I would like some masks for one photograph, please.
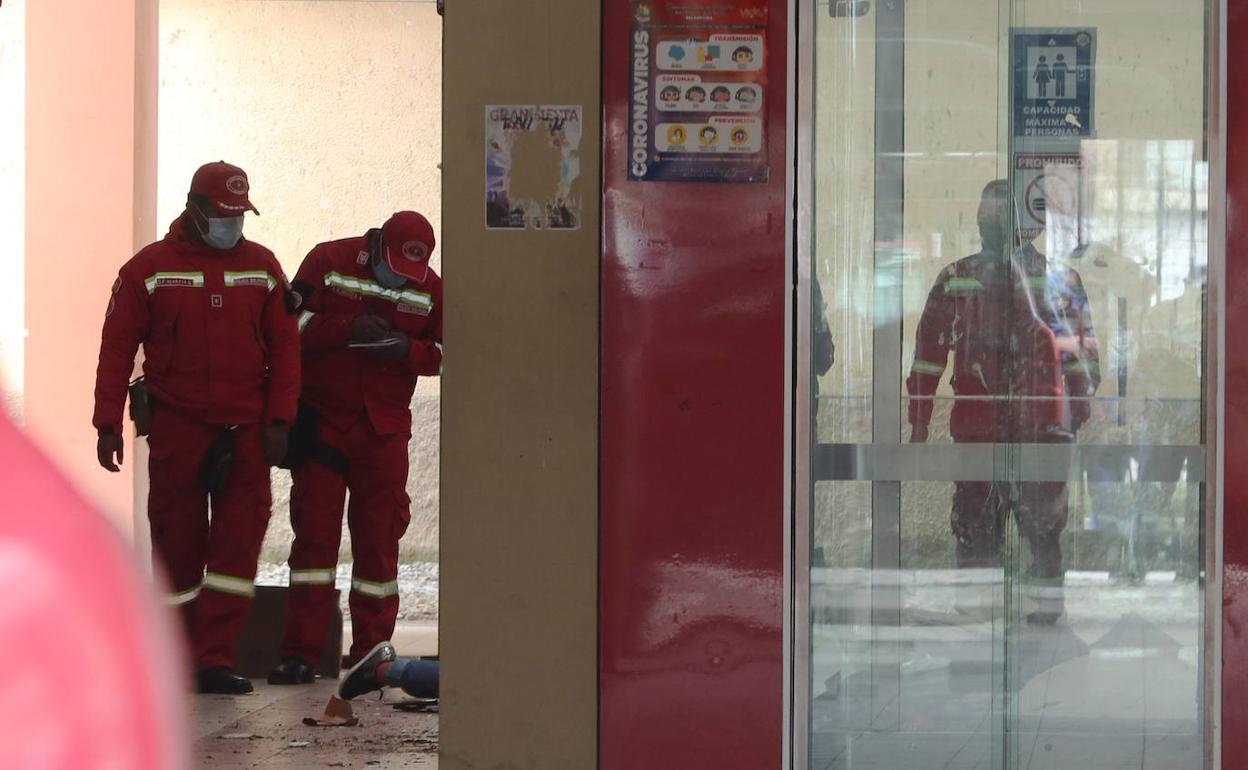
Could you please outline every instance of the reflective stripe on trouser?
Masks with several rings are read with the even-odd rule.
[[[346,511],[353,549],[353,586],[350,596],[353,635],[352,660],[392,636],[399,603],[397,587],[398,543],[410,520],[406,491],[408,434],[378,435],[365,417],[344,433],[323,420],[318,427],[321,441],[345,454],[349,464],[347,478],[314,461],[295,471],[291,500],[291,520],[295,535],[290,560],[292,578],[281,655],[312,661],[320,660],[327,631],[336,607],[333,583],[294,580],[295,575],[330,570],[337,560],[347,488],[351,487],[350,508]]]
[[[257,424],[237,428],[235,458],[228,487],[212,499],[212,517],[209,523],[209,496],[199,485],[198,474],[202,457],[221,430],[159,406],[153,409],[149,459],[150,488],[148,506],[154,557],[165,573],[169,587],[166,603],[179,609],[196,667],[233,666],[235,658],[234,644],[251,599],[256,566],[270,510],[269,471],[263,455],[262,430]]]
[[[289,578],[290,586],[303,585],[323,585],[334,586],[337,570],[333,567],[321,569],[292,569]]]
[[[166,605],[173,607],[181,607],[195,600],[198,596],[202,588],[202,584],[197,584],[191,588],[181,591],[168,594],[166,598]]]
[[[203,590],[210,590],[249,598],[254,597],[255,590],[254,583],[254,573],[252,578],[244,578],[210,572],[205,575],[203,583]]]

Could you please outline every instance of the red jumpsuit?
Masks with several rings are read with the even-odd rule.
[[[907,382],[910,424],[926,428],[931,419],[935,394],[952,352],[955,402],[949,424],[956,442],[999,443],[1068,443],[1089,414],[1088,400],[1099,383],[1096,346],[1085,294],[1076,271],[1049,267],[1045,258],[1029,245],[1008,260],[985,252],[959,260],[942,271],[931,291],[917,329],[915,359]],[[1012,508],[1021,534],[1030,544],[1033,560],[1030,577],[1041,582],[1060,582],[1063,570],[1059,539],[1067,520],[1067,484],[1063,482],[956,482],[951,517],[959,567],[984,567],[998,564],[1005,517]]]
[[[167,573],[173,590],[168,603],[181,607],[197,668],[233,667],[234,643],[252,595],[257,562],[270,511],[269,466],[264,456],[263,430],[266,423],[291,423],[295,415],[299,385],[299,341],[295,319],[284,308],[285,277],[272,252],[243,238],[232,250],[216,250],[185,237],[181,218],[163,240],[146,247],[120,269],[104,323],[95,392],[94,427],[121,433],[128,382],[139,344],[145,349],[144,374],[153,401],[149,464],[150,484],[148,507],[154,553]],[[227,426],[236,426],[234,459],[228,483],[222,492],[210,494],[200,484],[199,470],[209,446]]]
[[[430,269],[423,284],[410,281],[399,289],[386,289],[374,280],[369,261],[369,240],[374,234],[320,244],[309,253],[294,280],[295,289],[306,297],[301,317],[304,381],[301,401],[318,415],[319,442],[346,457],[346,474],[314,458],[293,472],[291,515],[295,538],[289,562],[291,570],[287,625],[281,656],[318,661],[334,606],[333,589],[346,494],[351,491],[347,517],[354,559],[350,598],[353,638],[349,659],[356,660],[393,634],[399,603],[397,578],[400,539],[411,520],[406,488],[411,420],[410,405],[418,375],[438,375],[442,359],[442,291],[440,278]],[[349,346],[354,319],[363,314],[374,314],[411,338],[412,346],[407,360],[383,360]]]

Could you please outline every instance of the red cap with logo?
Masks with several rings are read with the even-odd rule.
[[[413,211],[400,211],[391,216],[382,227],[383,246],[389,268],[395,273],[405,278],[423,282],[428,270],[428,262],[436,244],[433,227],[423,215]]]
[[[194,174],[189,192],[207,199],[211,202],[222,217],[235,217],[243,215],[246,210],[260,214],[249,199],[249,182],[246,174],[242,169],[222,161],[203,165]]]

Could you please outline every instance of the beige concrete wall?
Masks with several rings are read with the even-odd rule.
[[[441,619],[442,690],[440,767],[446,770],[589,770],[596,767],[597,619],[597,415],[599,223],[600,7],[584,0],[455,0],[447,3],[446,30],[444,240],[447,248],[445,384],[443,418]],[[484,230],[484,106],[491,105],[584,105],[580,187],[586,201],[583,227],[577,232]]]
[[[181,211],[191,175],[199,164],[222,158],[247,170],[260,216],[247,218],[246,235],[273,249],[292,278],[305,254],[318,242],[360,234],[381,224],[394,210],[414,208],[426,214],[437,230],[441,222],[441,21],[432,2],[220,0],[161,0],[159,221],[163,230]],[[410,481],[413,522],[402,545],[404,559],[436,558],[438,545],[439,379],[422,378],[415,397]],[[263,557],[284,562],[291,538],[288,515],[289,475],[282,471],[274,474],[274,515]],[[434,268],[441,271],[441,247],[434,254]],[[349,540],[344,531],[343,556],[349,554]]]
[[[933,280],[945,265],[980,248],[974,213],[984,183],[1008,173],[1008,31],[1010,27],[1097,27],[1096,111],[1098,140],[1083,146],[1089,169],[1091,228],[1103,259],[1080,263],[1102,345],[1102,366],[1108,377],[1099,394],[1116,395],[1114,375],[1120,356],[1129,366],[1127,419],[1119,426],[1112,404],[1100,402],[1079,440],[1086,443],[1196,443],[1199,439],[1200,293],[1181,281],[1187,250],[1204,250],[1204,201],[1188,212],[1193,175],[1198,199],[1205,194],[1201,179],[1203,7],[1200,0],[1079,0],[951,3],[933,0],[907,3],[905,237],[903,260],[902,377],[908,374],[917,323]],[[817,58],[815,269],[820,278],[837,347],[837,364],[821,382],[820,441],[870,442],[873,347],[873,252],[874,13],[857,20],[828,18],[821,8],[816,16]],[[816,491],[816,541],[837,565],[869,565],[870,490],[863,484],[821,484]],[[916,566],[951,563],[948,517],[951,484],[911,484],[902,490],[907,560]],[[1128,346],[1116,344],[1118,296],[1128,297]],[[932,425],[932,441],[948,442],[948,405],[939,406]],[[1158,223],[1165,220],[1170,248],[1158,270]],[[1074,521],[1093,500],[1075,488]],[[1063,257],[1042,238],[1036,244],[1054,257]],[[1167,274],[1159,290],[1157,272]],[[1156,398],[1187,400],[1162,404]]]
[[[155,136],[150,87],[156,76],[151,34],[157,11],[155,0],[119,0],[105,4],[89,0],[26,3],[25,228],[25,328],[23,403],[25,425],[69,479],[128,530],[132,516],[133,455],[122,474],[109,475],[98,467],[95,454],[96,435],[91,425],[94,377],[103,315],[118,266],[151,236],[143,230],[151,215],[143,209],[155,184],[149,154]]]
[[[20,420],[24,372],[24,262],[25,200],[24,185],[25,163],[25,0],[10,0],[0,11],[0,103],[7,106],[0,114],[0,233],[4,234],[0,252],[0,273],[7,277],[0,284],[0,406],[12,416]]]

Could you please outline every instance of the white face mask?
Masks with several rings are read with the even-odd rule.
[[[202,234],[204,241],[210,246],[216,249],[225,250],[233,248],[242,237],[244,216],[226,218],[208,218],[208,231]]]
[[[198,203],[192,203],[198,212],[209,224],[206,232],[193,216],[192,221],[205,243],[212,248],[220,250],[227,250],[233,248],[241,238],[243,230],[243,215],[225,218],[209,216]]]

